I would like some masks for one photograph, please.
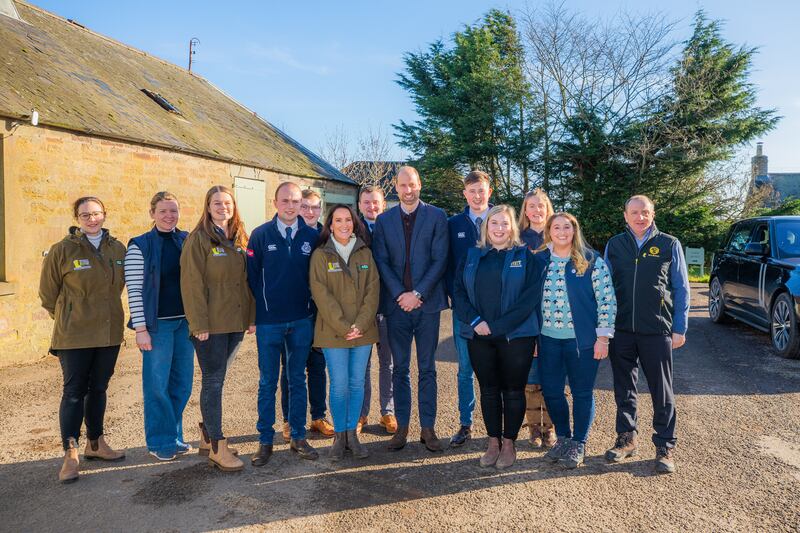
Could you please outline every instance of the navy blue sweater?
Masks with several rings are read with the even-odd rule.
[[[292,236],[291,249],[277,227],[277,214],[272,220],[256,228],[250,236],[247,253],[248,281],[256,302],[256,324],[278,324],[310,317],[315,311],[309,287],[309,266],[311,254],[319,236],[317,230],[306,225],[302,217],[298,217],[298,227],[296,235]]]
[[[450,245],[449,249],[447,269],[445,275],[445,283],[448,296],[453,300],[453,287],[454,279],[457,268],[466,256],[468,250],[475,247],[480,236],[474,223],[469,216],[469,206],[466,206],[463,212],[455,215],[448,219],[448,228]]]
[[[520,233],[520,239],[527,245],[530,250],[534,252],[543,244],[544,238],[543,233],[545,232],[540,233],[536,231],[529,227]]]

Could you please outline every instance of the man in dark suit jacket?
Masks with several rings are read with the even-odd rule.
[[[381,277],[382,293],[382,312],[387,318],[389,341],[394,358],[393,383],[395,406],[398,428],[389,443],[389,450],[401,450],[407,442],[411,405],[410,364],[412,339],[416,341],[418,369],[418,399],[422,441],[428,450],[438,452],[444,449],[435,432],[437,393],[435,361],[434,357],[438,343],[440,312],[448,307],[443,278],[447,265],[448,238],[447,217],[441,209],[419,201],[421,182],[418,172],[411,166],[402,166],[395,177],[395,187],[401,203],[379,216],[374,228],[372,251]]]

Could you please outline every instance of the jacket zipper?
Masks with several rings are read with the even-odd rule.
[[[269,309],[266,296],[265,287],[265,275],[263,267],[262,269],[262,298],[263,298],[266,311],[269,311]]]
[[[635,334],[635,320],[636,312],[635,308],[636,296],[636,287],[638,268],[638,249],[635,261],[635,266],[633,284],[633,292],[632,299],[633,303],[632,316],[632,330]]]

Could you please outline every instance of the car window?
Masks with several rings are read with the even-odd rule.
[[[769,245],[769,230],[768,225],[762,224],[758,226],[753,234],[752,240],[751,242],[760,244],[765,245]]]
[[[787,220],[776,222],[775,226],[775,230],[778,247],[778,253],[780,258],[795,258],[800,257],[800,221]]]
[[[753,227],[753,223],[739,223],[732,233],[726,248],[728,251],[737,252],[743,252],[746,244],[750,241],[750,237],[752,233]]]

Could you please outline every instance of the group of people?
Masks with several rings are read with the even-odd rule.
[[[334,439],[328,451],[331,461],[370,455],[358,438],[370,408],[370,363],[373,344],[378,346],[380,424],[390,435],[388,450],[399,451],[407,444],[412,406],[411,359],[414,341],[418,373],[416,383],[421,442],[431,453],[462,445],[473,437],[474,375],[478,379],[482,412],[488,440],[480,465],[508,469],[516,460],[516,440],[526,418],[532,446],[548,450],[544,457],[569,469],[582,465],[595,408],[593,390],[600,361],[610,355],[617,408],[616,441],[605,455],[612,462],[637,454],[637,377],[640,363],[652,392],[657,472],[674,472],[675,404],[672,386],[672,350],[684,344],[688,313],[688,278],[680,241],[656,230],[653,203],[643,195],[632,196],[624,207],[626,231],[610,240],[602,255],[586,244],[577,219],[567,212],[555,213],[546,192],[538,188],[524,196],[518,219],[512,206],[490,205],[491,181],[486,173],[474,170],[464,177],[465,211],[448,219],[443,210],[419,200],[422,182],[414,167],[402,166],[393,180],[400,204],[387,211],[383,190],[374,185],[359,190],[358,211],[341,203],[330,207],[321,224],[320,194],[287,181],[274,192],[275,217],[247,234],[231,190],[219,185],[208,190],[200,219],[191,233],[178,229],[180,202],[169,192],[158,192],[149,203],[153,227],[124,246],[103,227],[108,213],[101,199],[89,195],[74,201],[73,213],[78,225],[44,257],[40,289],[42,305],[56,321],[50,350],[61,361],[64,383],[59,415],[64,456],[59,481],[75,482],[79,475],[78,443],[82,424],[86,425],[85,459],[122,460],[126,455],[105,442],[103,424],[107,389],[123,339],[122,291],[126,284],[131,327],[141,352],[145,439],[149,454],[165,462],[193,450],[184,437],[182,415],[192,391],[195,353],[201,371],[199,453],[224,472],[242,470],[244,463],[223,432],[222,395],[226,375],[246,334],[256,335],[259,375],[257,403],[259,446],[250,463],[257,468],[268,463],[273,453],[278,382],[282,389],[283,437],[300,458],[314,460],[320,455],[306,438],[309,409],[312,430]],[[442,310],[452,306],[453,334],[458,360],[459,430],[448,440],[438,438],[436,356]],[[564,386],[569,383],[573,416]],[[328,403],[333,423],[325,418]]]

